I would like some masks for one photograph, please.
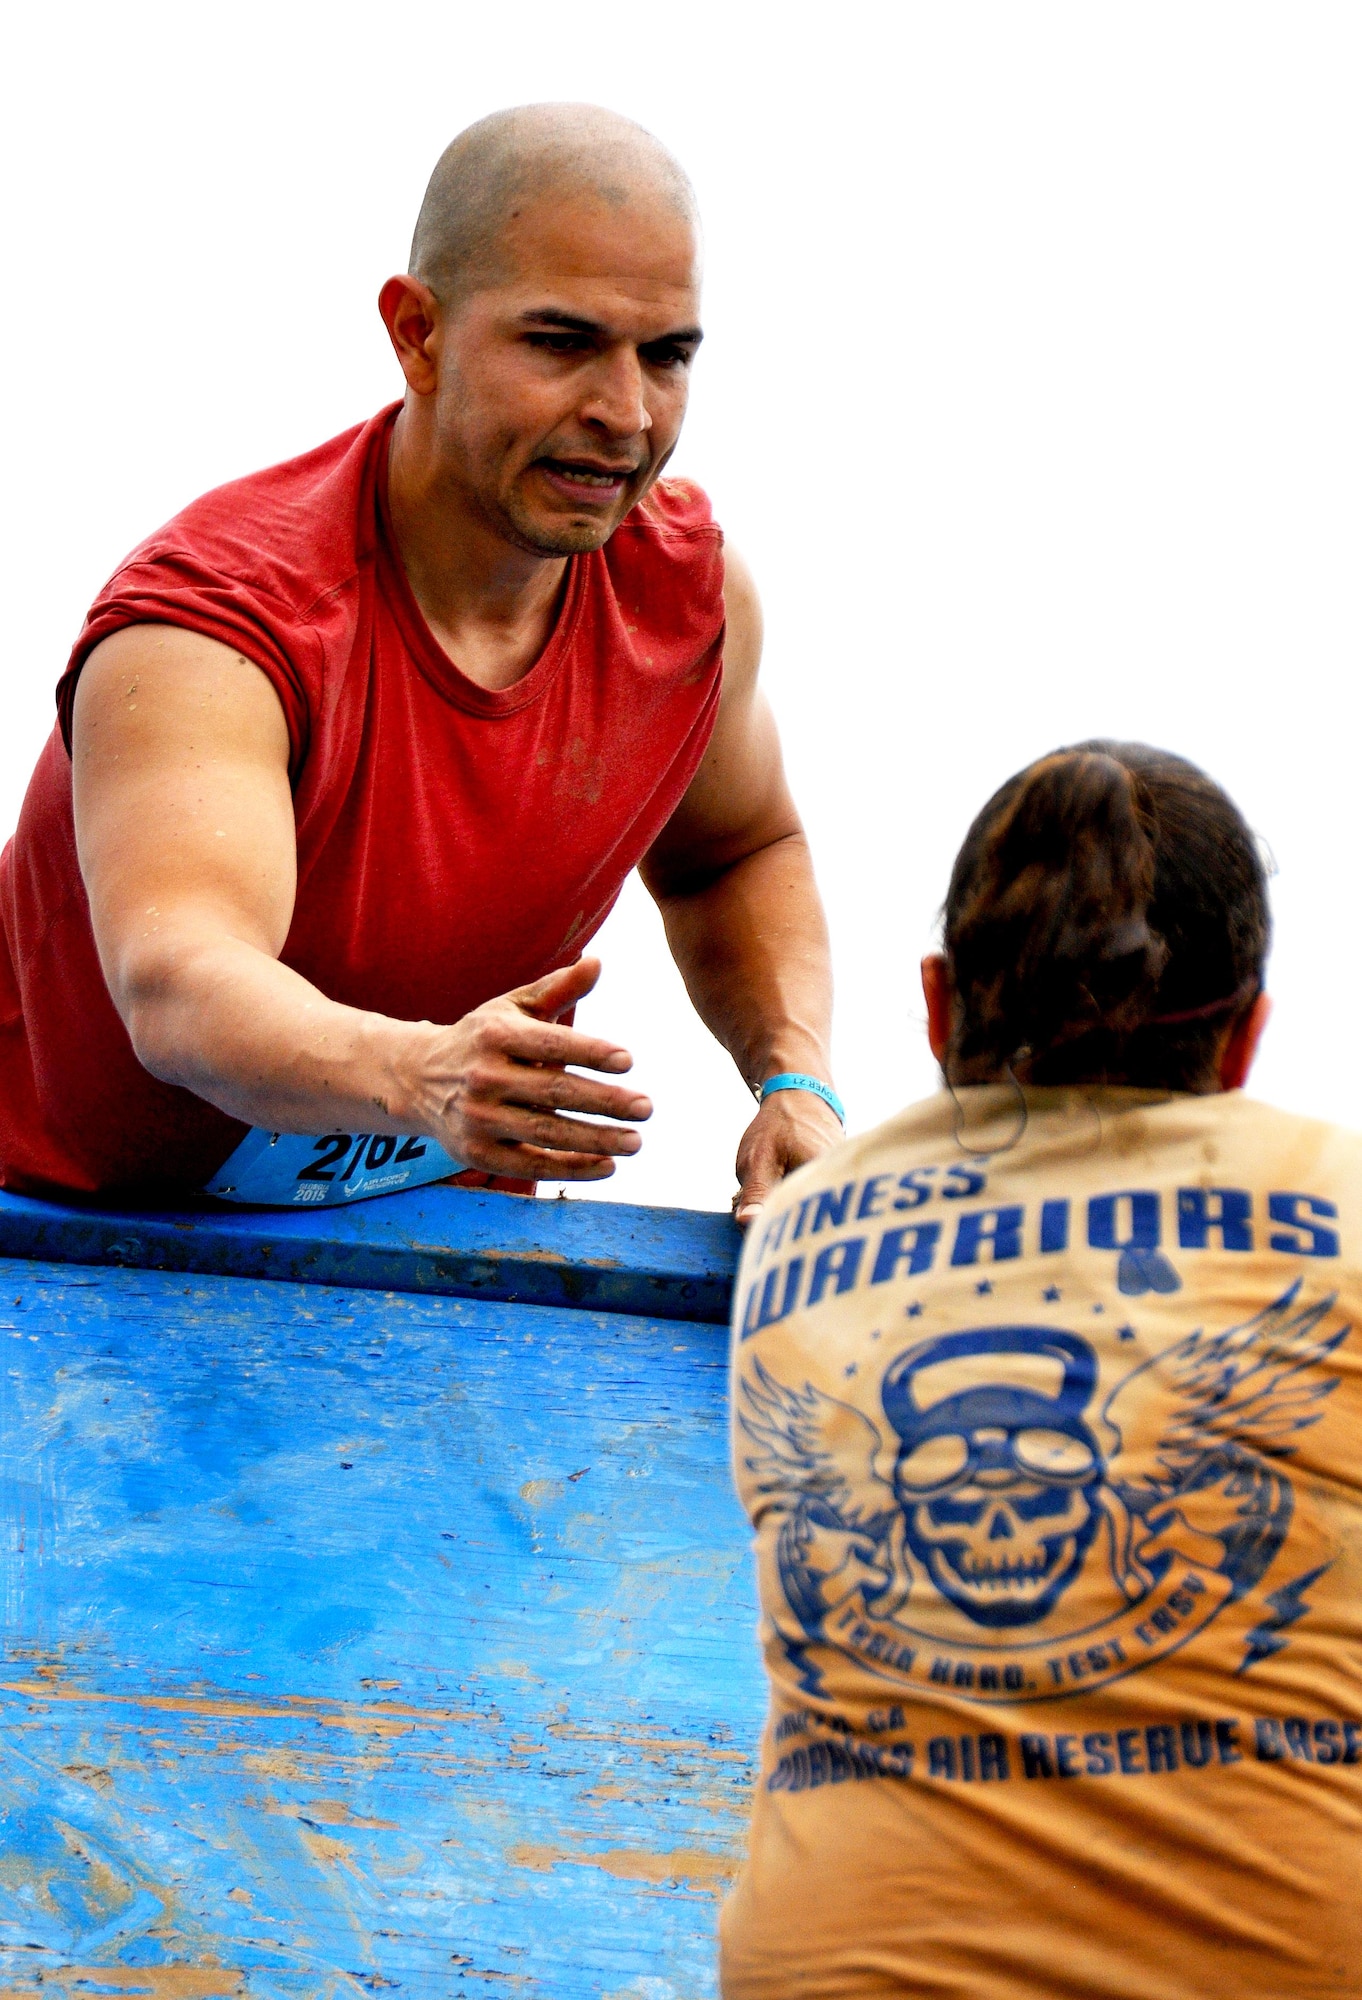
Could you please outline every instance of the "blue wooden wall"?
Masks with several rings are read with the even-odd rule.
[[[0,1535],[5,1596],[0,1749],[0,1997],[47,1993],[324,1999],[341,1994],[698,2000],[712,1993],[716,1904],[739,1852],[763,1699],[745,1530],[727,1478],[723,1329],[711,1322],[410,1290],[299,1282],[0,1256]],[[618,1304],[631,1268],[642,1284],[731,1263],[732,1240],[720,1218],[638,1220],[647,1253],[616,1255],[631,1218],[606,1205],[530,1203],[442,1190],[436,1262],[457,1265],[461,1230],[486,1231],[504,1201],[566,1279],[610,1241]],[[0,1248],[31,1247],[32,1208],[0,1198]],[[397,1230],[420,1193],[373,1204],[369,1230]],[[224,1260],[197,1225],[179,1232],[210,1263]],[[45,1210],[49,1249],[60,1255],[62,1211]]]

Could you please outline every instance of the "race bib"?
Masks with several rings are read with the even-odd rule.
[[[465,1170],[463,1165],[428,1137],[335,1133],[319,1137],[273,1133],[254,1127],[206,1185],[203,1192],[234,1202],[271,1207],[335,1205],[395,1192],[442,1179]]]

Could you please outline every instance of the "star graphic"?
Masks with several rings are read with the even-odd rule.
[[[906,1308],[908,1317],[918,1317],[922,1315],[923,1308],[920,1302],[914,1302]]]
[[[1103,1304],[1099,1302],[1093,1304],[1091,1309],[1094,1314],[1099,1314],[1103,1313],[1105,1309]]]
[[[1046,1287],[1043,1293],[1043,1300],[1048,1303],[1052,1303],[1060,1301],[1062,1295],[1059,1287],[1053,1285]]]
[[[978,1295],[983,1296],[992,1294],[994,1288],[991,1281],[985,1279],[978,1282],[976,1286],[976,1291]]]
[[[1135,1330],[1132,1325],[1127,1324],[1118,1328],[1118,1338],[1122,1341],[1130,1341],[1135,1339]]]
[[[854,1376],[858,1370],[858,1365],[855,1361],[845,1366],[844,1375],[848,1378]]]

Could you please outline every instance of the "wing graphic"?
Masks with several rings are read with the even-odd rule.
[[[1108,1487],[1123,1517],[1117,1526],[1113,1563],[1130,1596],[1141,1595],[1177,1552],[1224,1573],[1239,1597],[1262,1576],[1286,1538],[1294,1507],[1292,1484],[1281,1464],[1292,1456],[1299,1434],[1318,1422],[1339,1378],[1322,1373],[1323,1366],[1351,1329],[1347,1323],[1331,1330],[1324,1327],[1338,1294],[1301,1307],[1299,1281],[1255,1317],[1217,1334],[1199,1330],[1132,1372],[1109,1397],[1103,1415],[1120,1440],[1108,1464]]]
[[[845,1529],[874,1530],[893,1503],[892,1486],[877,1472],[876,1461],[883,1440],[877,1427],[860,1411],[806,1384],[802,1390],[785,1388],[758,1360],[740,1386],[739,1423],[755,1449],[744,1461],[766,1505],[787,1511],[813,1507]]]
[[[876,1461],[883,1440],[875,1424],[854,1408],[806,1384],[801,1390],[783,1387],[758,1360],[739,1388],[739,1422],[754,1451],[743,1462],[756,1481],[761,1504],[753,1512],[758,1523],[769,1510],[781,1517],[774,1552],[777,1575],[793,1625],[773,1616],[774,1629],[802,1689],[814,1695],[824,1691],[822,1671],[809,1647],[822,1637],[828,1616],[850,1600],[871,1601],[882,1597],[893,1581],[888,1534],[895,1512],[892,1485],[877,1472]]]
[[[1206,1454],[1234,1445],[1271,1458],[1290,1456],[1298,1433],[1320,1420],[1322,1403],[1337,1387],[1337,1378],[1322,1377],[1318,1370],[1351,1330],[1347,1324],[1323,1335],[1317,1332],[1335,1304],[1337,1294],[1296,1310],[1299,1281],[1254,1318],[1216,1335],[1199,1329],[1173,1348],[1136,1369],[1113,1393],[1103,1414],[1120,1436],[1120,1451],[1111,1459],[1111,1477],[1124,1485],[1123,1467],[1129,1463],[1136,1485],[1154,1498],[1175,1493]]]

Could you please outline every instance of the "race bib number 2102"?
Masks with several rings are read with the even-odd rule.
[[[429,1137],[335,1133],[317,1137],[275,1133],[254,1127],[206,1185],[204,1192],[233,1202],[272,1207],[347,1203],[429,1183],[463,1171],[462,1165]]]

